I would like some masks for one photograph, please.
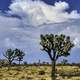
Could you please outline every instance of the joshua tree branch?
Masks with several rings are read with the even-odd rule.
[[[53,60],[51,53],[48,52],[48,54],[51,60]]]

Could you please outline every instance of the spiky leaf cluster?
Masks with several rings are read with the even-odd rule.
[[[25,53],[20,50],[16,48],[14,51],[17,59],[18,61],[22,61],[22,60],[25,55]]]
[[[11,49],[7,49],[6,53],[4,54],[3,54],[8,60],[12,62],[16,56],[15,55],[14,51]]]

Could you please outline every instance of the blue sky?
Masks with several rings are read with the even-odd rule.
[[[46,53],[41,51],[41,47],[39,43],[40,41],[40,35],[41,33],[45,34],[48,33],[59,34],[63,33],[63,34],[71,36],[71,39],[75,45],[76,46],[72,49],[71,54],[70,56],[65,59],[67,59],[71,62],[80,62],[80,27],[80,4],[79,6],[80,0],[42,0],[44,1],[37,0],[31,1],[33,0],[0,0],[0,49],[1,55],[0,53],[1,58],[3,58],[2,53],[8,48],[18,48],[24,51],[25,51],[26,55],[24,58],[24,61],[33,62],[38,62],[39,58],[42,61],[51,61]],[[59,61],[60,61],[65,57],[63,57],[58,60]]]

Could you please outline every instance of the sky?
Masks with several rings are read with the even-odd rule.
[[[26,61],[30,63],[34,62],[38,62],[39,58],[42,61],[50,61],[49,57],[46,52],[42,52],[41,50],[40,41],[40,34],[45,34],[49,33],[58,34],[65,34],[66,36],[70,36],[72,41],[75,45],[75,46],[71,51],[71,55],[65,58],[66,57],[62,57],[57,61],[61,61],[63,59],[68,59],[70,63],[75,62],[80,62],[80,4],[79,6],[80,0],[0,0],[0,58],[4,58],[3,55],[3,54],[6,50],[6,49],[10,48],[15,49],[13,48],[18,48],[22,50],[26,53],[26,56],[24,57],[24,61]]]

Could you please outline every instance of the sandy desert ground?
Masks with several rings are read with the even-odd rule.
[[[9,71],[7,67],[4,67],[0,68],[0,80],[51,80],[51,66],[14,66],[16,67],[11,67],[11,68]],[[57,75],[56,73],[57,77],[56,80],[80,80],[80,67],[76,66],[57,66]]]

